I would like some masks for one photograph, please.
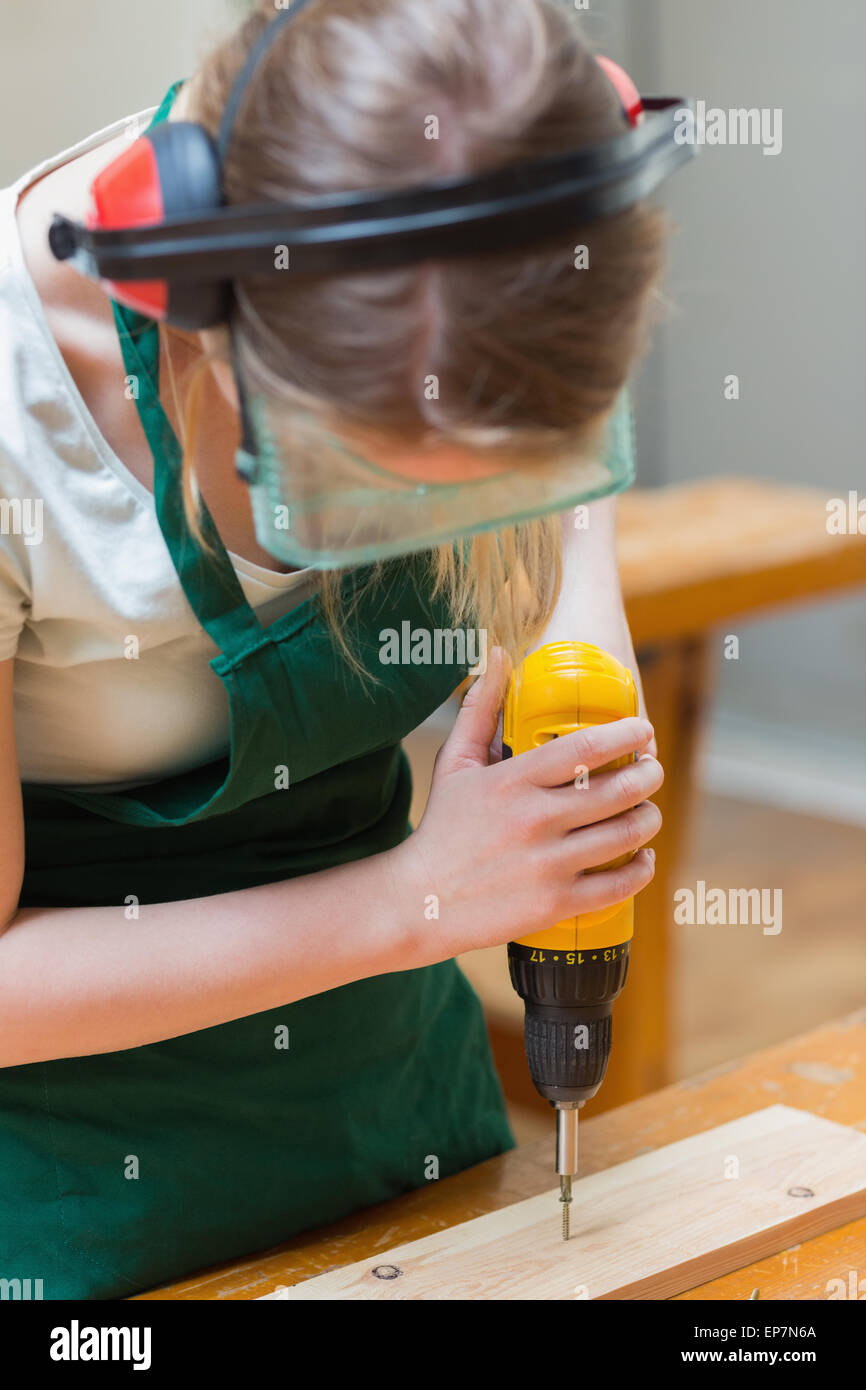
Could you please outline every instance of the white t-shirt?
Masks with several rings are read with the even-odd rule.
[[[198,623],[184,595],[157,522],[153,495],[131,474],[102,437],[58,349],[22,254],[15,209],[21,193],[41,175],[129,129],[132,120],[140,130],[153,111],[117,122],[30,171],[0,193],[0,661],[14,657],[16,740],[22,781],[118,789],[189,770],[226,754],[229,740],[228,705],[223,685],[207,664],[218,650]],[[266,626],[309,596],[318,579],[314,570],[282,576],[239,557],[230,556],[246,597]]]

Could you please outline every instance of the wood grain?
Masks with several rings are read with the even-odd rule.
[[[576,1185],[570,1242],[560,1239],[558,1193],[551,1191],[298,1284],[269,1296],[298,1301],[399,1299],[488,1300],[658,1299],[672,1296],[866,1214],[866,1135],[802,1111],[777,1104],[583,1179]]]

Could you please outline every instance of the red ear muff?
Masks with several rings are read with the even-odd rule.
[[[205,129],[190,122],[164,122],[135,141],[129,148],[98,175],[91,188],[91,201],[85,225],[91,230],[131,229],[162,223],[166,218],[214,210],[222,205],[219,164],[215,146]],[[226,286],[189,285],[160,281],[103,282],[112,297],[144,315],[195,329],[224,318]]]
[[[156,153],[148,137],[138,139],[97,177],[91,188],[90,204],[84,224],[91,230],[106,230],[157,224],[163,220],[164,212]],[[149,317],[163,320],[168,308],[168,287],[164,281],[117,283],[103,280],[103,287],[118,301]]]
[[[596,61],[608,77],[615,89],[631,126],[637,126],[644,114],[644,107],[639,91],[632,80],[622,67],[604,56],[596,55]]]

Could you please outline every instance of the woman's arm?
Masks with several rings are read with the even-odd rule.
[[[575,527],[575,515],[571,512],[561,514],[563,547],[563,583],[559,600],[543,633],[532,650],[555,641],[583,641],[597,646],[610,653],[631,670],[638,688],[641,715],[646,713],[639,671],[624,606],[616,553],[617,497],[612,496],[591,503],[586,510],[588,524],[583,530]],[[655,757],[656,749],[654,740],[648,749]]]
[[[364,860],[280,883],[193,900],[142,906],[134,922],[118,907],[34,908],[21,911],[0,932],[0,1067],[127,1049],[225,1023],[378,974],[415,968],[527,934],[541,920],[552,921],[619,902],[639,891],[653,875],[652,858],[645,850],[618,870],[582,874],[646,843],[657,831],[661,817],[645,800],[661,783],[661,770],[652,758],[596,777],[590,790],[573,791],[573,768],[578,762],[595,769],[645,747],[653,731],[643,720],[629,719],[571,736],[507,762],[488,765],[488,753],[507,681],[507,664],[495,648],[484,677],[470,690],[451,735],[437,758],[433,787],[422,824],[402,845]],[[0,803],[13,814],[0,825],[0,850],[7,897],[17,895],[22,865],[20,799],[12,785],[11,709],[7,709]]]
[[[129,1048],[218,1024],[368,976],[413,964],[410,938],[397,918],[383,856],[292,881],[200,899],[141,907],[138,921],[128,921],[122,907],[17,910],[24,868],[24,836],[21,792],[14,735],[12,660],[0,663],[0,1067]]]
[[[27,909],[18,913],[0,938],[0,1067],[136,1047],[224,1023],[358,980],[412,965],[411,943],[388,880],[385,854],[361,862],[279,883],[204,898],[140,907],[138,921],[126,920],[123,907]]]

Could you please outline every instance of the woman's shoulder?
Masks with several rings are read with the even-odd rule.
[[[48,231],[54,213],[59,210],[77,219],[83,217],[92,178],[128,137],[121,135],[52,170],[22,191],[11,213],[14,225],[6,230],[15,240],[0,288],[0,333],[5,345],[0,362],[0,393],[8,404],[6,427],[0,430],[0,489],[8,479],[9,470],[26,472],[33,485],[49,487],[60,453],[69,463],[68,451],[53,446],[73,434],[90,439],[100,456],[106,452],[104,441],[93,436],[93,426],[105,436],[102,417],[107,413],[110,439],[123,445],[124,432],[113,424],[123,367],[111,303],[99,285],[53,257],[48,244]],[[33,450],[34,432],[41,428],[53,437],[44,450]]]
[[[54,213],[59,212],[81,221],[86,213],[90,185],[97,174],[127,143],[122,135],[48,172],[20,193],[15,212],[23,265],[34,287],[58,344],[80,336],[82,330],[111,321],[110,305],[104,293],[96,283],[81,275],[68,264],[56,260],[49,249],[48,234]]]

